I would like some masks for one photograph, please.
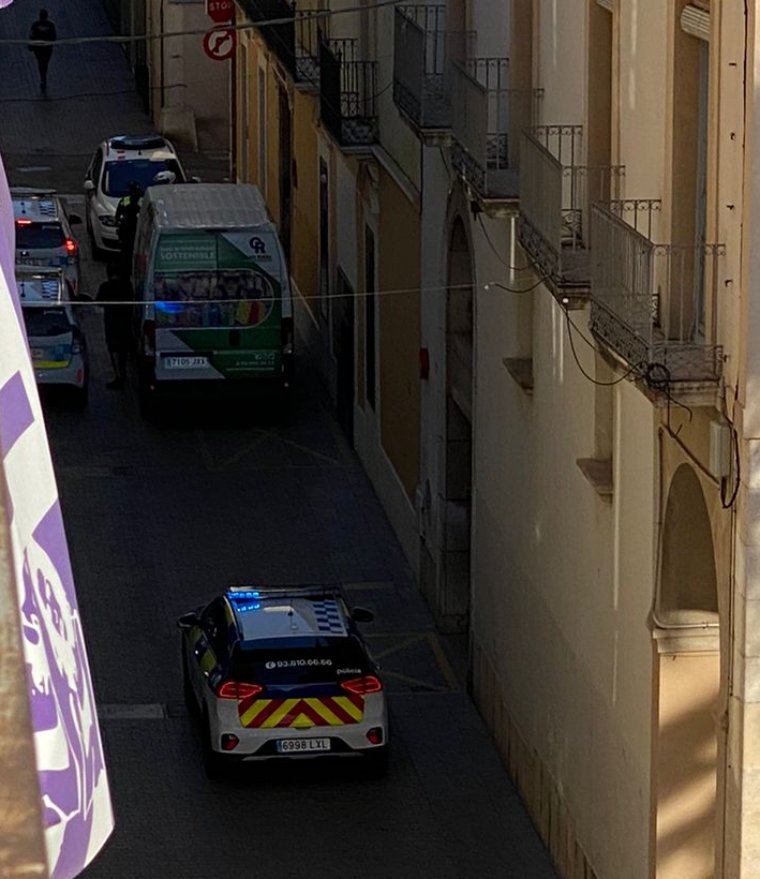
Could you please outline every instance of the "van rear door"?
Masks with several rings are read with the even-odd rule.
[[[213,380],[225,379],[254,380],[279,378],[281,374],[283,297],[288,294],[280,245],[274,230],[164,233],[159,238],[154,262],[152,284],[155,301],[156,351],[156,381],[196,379]]]

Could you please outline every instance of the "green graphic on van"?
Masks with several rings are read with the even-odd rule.
[[[153,276],[157,328],[176,330],[190,329],[262,327],[270,322],[279,326],[281,311],[281,286],[278,280],[260,265],[255,257],[245,253],[222,235],[196,234],[189,235],[165,235],[160,239]]]

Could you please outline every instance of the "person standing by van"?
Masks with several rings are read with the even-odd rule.
[[[53,49],[53,44],[57,38],[55,25],[49,18],[48,11],[44,8],[39,11],[38,19],[32,23],[29,33],[29,40],[39,43],[43,42],[50,45],[30,45],[29,49],[35,56],[39,72],[41,93],[45,94],[47,89],[47,78],[48,68]]]
[[[122,256],[123,272],[127,278],[131,275],[133,250],[139,212],[142,204],[143,189],[138,181],[132,180],[128,186],[128,194],[122,197],[117,206],[115,217],[117,232],[122,248]]]
[[[125,383],[127,358],[131,339],[131,319],[132,311],[131,304],[134,299],[132,285],[118,263],[110,263],[107,269],[108,279],[100,285],[95,301],[103,303],[104,313],[104,325],[106,342],[114,372],[114,378],[106,384],[107,389],[123,389]]]

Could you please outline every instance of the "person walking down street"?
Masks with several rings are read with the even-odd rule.
[[[128,194],[122,197],[117,206],[115,217],[117,232],[122,247],[122,264],[127,277],[131,276],[132,262],[132,257],[138,217],[142,201],[143,190],[138,181],[130,181],[128,188]]]
[[[48,68],[53,50],[53,44],[57,38],[55,25],[49,18],[48,12],[45,8],[39,10],[38,19],[32,23],[29,33],[29,40],[50,45],[30,45],[29,49],[35,55],[40,77],[40,89],[42,93],[46,93]]]
[[[109,263],[107,270],[108,279],[100,285],[95,301],[103,303],[105,337],[115,377],[105,385],[109,389],[122,389],[125,383],[127,359],[131,340],[132,303],[134,298],[132,285],[118,263]]]

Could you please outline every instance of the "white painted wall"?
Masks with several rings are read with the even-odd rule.
[[[620,82],[620,155],[616,158],[625,168],[625,194],[632,198],[662,198],[664,194],[664,179],[666,164],[666,112],[665,89],[668,73],[667,59],[669,6],[657,0],[644,0],[640,3],[621,4],[619,19]]]
[[[535,63],[539,72],[535,87],[544,89],[544,96],[540,104],[541,124],[577,124],[583,119],[585,102],[585,89],[580,85],[584,82],[586,34],[586,0],[537,0],[534,25],[537,30]]]

